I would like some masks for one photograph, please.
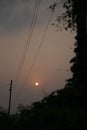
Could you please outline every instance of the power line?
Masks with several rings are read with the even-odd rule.
[[[29,38],[29,40],[27,36],[27,39],[26,44],[24,50],[21,60],[20,64],[19,64],[17,72],[15,78],[15,82],[20,75],[24,64],[27,53],[30,46],[30,44],[32,36],[34,29],[37,19],[37,17],[38,15],[41,2],[41,0],[37,0],[35,6],[34,12],[31,24],[30,28],[31,26],[30,30],[29,35],[30,33]]]
[[[32,19],[31,25],[30,28],[31,26],[30,30],[29,35],[27,38],[24,50],[21,60],[20,64],[19,64],[17,72],[15,78],[16,76],[16,80],[18,77],[18,75],[19,77],[22,70],[24,63],[27,53],[28,50],[30,46],[30,42],[33,31],[34,25],[35,25],[34,22],[35,24],[35,19],[36,11],[38,4],[38,0],[37,0],[35,6],[34,13]],[[28,39],[28,37],[29,37],[29,38]]]
[[[24,49],[24,51],[22,55],[21,61],[18,67],[15,77],[15,82],[17,80],[20,75],[25,61],[27,53],[29,49],[31,41],[32,36],[34,29],[36,23],[37,17],[38,14],[41,1],[42,0],[37,0],[35,5],[34,14],[33,15],[31,24],[30,29],[29,35],[28,35]]]
[[[47,25],[46,29],[42,38],[37,51],[32,64],[30,68],[27,76],[26,77],[25,81],[24,81],[25,83],[28,78],[31,72],[36,61],[40,50],[42,45],[47,32],[50,21],[50,19]],[[51,17],[50,18],[51,20]]]
[[[42,38],[37,51],[31,66],[25,79],[23,83],[23,86],[20,88],[22,89],[25,83],[29,77],[34,65],[36,61],[40,50],[46,35],[49,27],[50,22],[51,22],[54,11],[54,7],[55,8],[53,4],[52,9],[52,11],[50,16],[45,30]],[[21,90],[20,89],[20,91],[21,91]]]
[[[50,7],[51,11],[52,11],[50,16],[45,30],[42,38],[37,51],[32,64],[29,70],[28,74],[25,79],[24,82],[24,84],[27,80],[31,72],[36,61],[40,50],[44,41],[46,35],[51,21],[52,19],[53,14],[56,6],[56,2]]]

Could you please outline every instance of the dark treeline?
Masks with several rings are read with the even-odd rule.
[[[41,130],[83,130],[87,129],[87,80],[87,46],[86,48],[87,40],[87,0],[81,0],[83,1],[77,0],[67,0],[64,4],[64,8],[66,8],[66,12],[60,17],[58,17],[56,21],[59,22],[56,24],[60,24],[61,21],[66,23],[65,24],[65,28],[66,30],[69,28],[75,29],[77,33],[75,38],[76,40],[74,52],[75,53],[75,57],[69,62],[72,63],[71,70],[72,74],[72,78],[68,79],[64,88],[65,89],[58,90],[54,92],[53,92],[42,100],[34,103],[30,106],[26,106],[20,105],[18,106],[18,110],[16,114],[8,116],[6,111],[2,108],[0,108],[0,129],[4,130],[5,129],[9,129],[14,130],[21,129],[26,130],[24,129],[36,130],[34,129]]]
[[[32,130],[36,129],[41,130],[62,130],[66,129],[67,130],[71,130],[75,129],[80,130],[87,129],[87,104],[86,95],[85,95],[76,89],[76,90],[72,88],[65,88],[52,93],[50,95],[46,97],[41,101],[33,103],[30,107],[28,106],[19,105],[18,108],[18,110],[16,114],[8,116],[6,112],[3,110],[0,111],[0,129],[8,129],[15,130],[24,129],[22,130],[28,129]]]

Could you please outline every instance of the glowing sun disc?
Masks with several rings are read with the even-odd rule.
[[[40,84],[37,82],[34,84],[37,86]]]

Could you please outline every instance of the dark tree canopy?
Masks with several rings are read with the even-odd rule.
[[[64,29],[73,28],[71,29],[75,28],[77,33],[76,37],[75,38],[76,40],[74,52],[75,52],[75,57],[69,62],[74,64],[72,66],[71,69],[71,70],[73,74],[72,78],[67,80],[66,88],[67,87],[71,87],[82,88],[86,88],[83,90],[86,90],[87,88],[87,44],[86,46],[87,42],[87,18],[86,20],[87,16],[87,0],[67,0],[64,4],[64,8],[66,8],[66,11],[64,15],[63,14],[63,19],[66,24],[67,21],[67,27]]]

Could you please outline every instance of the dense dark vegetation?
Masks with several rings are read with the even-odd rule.
[[[67,130],[71,130],[75,129],[80,130],[87,129],[87,102],[86,97],[87,95],[84,95],[83,92],[77,90],[72,88],[65,88],[52,93],[50,95],[46,97],[41,101],[33,103],[31,107],[30,107],[19,105],[18,110],[18,111],[15,115],[7,116],[6,112],[2,110],[0,114],[0,129],[11,129],[15,130],[20,129],[28,129],[32,130],[36,129],[41,130],[62,130],[66,129]]]
[[[19,105],[18,107],[18,111],[16,114],[8,116],[6,111],[4,109],[0,108],[0,129],[10,129],[14,130],[21,129],[26,129],[35,130],[33,129],[42,130],[83,130],[87,129],[87,125],[86,121],[87,115],[87,70],[87,22],[87,1],[85,0],[66,0],[68,1],[64,3],[64,8],[66,8],[66,12],[64,13],[62,17],[57,17],[58,25],[60,21],[65,22],[65,29],[71,28],[76,30],[77,34],[75,38],[76,40],[74,52],[75,52],[75,57],[70,61],[72,64],[71,70],[73,75],[72,74],[72,78],[68,79],[64,89],[58,90],[52,93],[41,101],[33,103],[30,107]]]

